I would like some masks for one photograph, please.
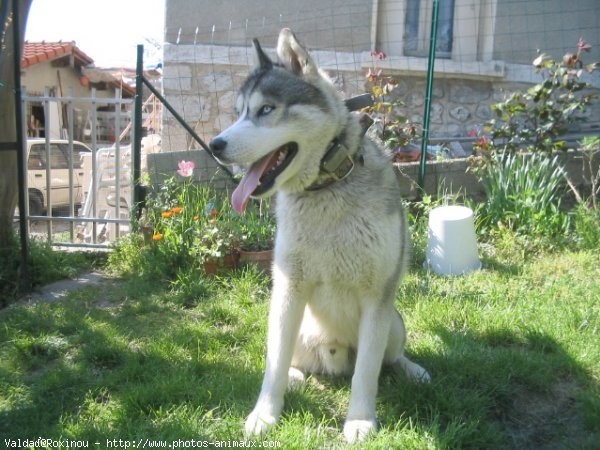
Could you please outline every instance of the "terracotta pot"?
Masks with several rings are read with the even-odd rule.
[[[226,269],[232,270],[238,267],[238,264],[240,259],[240,255],[239,251],[231,254],[225,255],[223,260],[223,264]]]
[[[209,276],[214,276],[217,274],[219,266],[218,262],[214,260],[207,260],[203,262],[203,265],[205,273]]]
[[[211,276],[215,276],[221,269],[230,270],[236,269],[238,266],[240,258],[240,254],[237,252],[230,254],[226,255],[220,260],[205,260],[203,263],[204,270],[207,275]]]
[[[269,274],[271,271],[273,259],[273,251],[271,248],[270,250],[260,251],[250,251],[240,250],[240,263],[254,264],[263,272]]]

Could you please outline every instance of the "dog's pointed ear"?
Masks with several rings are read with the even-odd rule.
[[[287,28],[283,28],[279,35],[277,47],[277,55],[282,64],[289,70],[295,74],[301,76],[318,76],[318,69],[305,47],[301,45],[292,31]]]
[[[253,43],[255,51],[255,67],[262,69],[269,69],[273,67],[273,63],[267,54],[263,50],[257,38],[253,39]]]

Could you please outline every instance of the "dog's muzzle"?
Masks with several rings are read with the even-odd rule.
[[[222,138],[218,137],[216,137],[210,141],[209,146],[209,147],[215,156],[217,156],[224,151],[227,145],[227,141]]]

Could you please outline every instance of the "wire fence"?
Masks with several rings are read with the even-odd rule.
[[[253,64],[252,38],[258,38],[265,49],[273,56],[279,30],[290,26],[311,52],[318,65],[327,71],[344,96],[349,97],[371,90],[366,74],[380,71],[397,82],[386,100],[396,104],[395,114],[414,126],[418,138],[423,123],[426,95],[425,82],[433,0],[327,1],[308,0],[299,4],[289,1],[214,3],[179,0],[167,2],[164,56],[163,89],[166,98],[196,132],[207,141],[236,120],[233,110],[236,93]],[[435,77],[431,94],[429,142],[425,144],[433,159],[468,156],[471,144],[484,130],[485,124],[492,116],[491,105],[503,100],[513,91],[525,89],[541,79],[530,64],[541,50],[560,60],[566,52],[576,52],[580,37],[593,45],[586,56],[589,61],[600,60],[600,4],[595,0],[554,1],[522,0],[484,1],[440,0],[436,44]],[[226,184],[213,161],[202,152],[197,152],[198,145],[170,114],[164,114],[162,152],[151,169],[157,181],[174,169],[180,159],[190,159],[196,162],[201,179]],[[573,132],[599,132],[600,108],[597,104],[586,112],[587,123]],[[598,89],[600,81],[596,75],[586,79]],[[373,50],[385,53],[383,60],[373,55]]]

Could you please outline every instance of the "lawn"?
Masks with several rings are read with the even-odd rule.
[[[270,283],[267,277],[249,268],[221,278],[207,279],[199,275],[175,286],[158,280],[153,283],[133,277],[75,291],[60,301],[28,305],[17,303],[0,311],[0,437],[7,448],[11,439],[49,438],[88,442],[91,448],[105,448],[128,442],[132,447],[160,440],[182,444],[184,440],[241,441],[244,418],[252,408],[260,387],[264,362],[266,323]],[[486,245],[483,270],[465,277],[441,277],[414,267],[399,290],[396,303],[404,315],[409,333],[408,354],[432,373],[431,385],[416,385],[384,369],[377,401],[381,432],[359,448],[446,449],[521,449],[596,448],[600,439],[600,349],[598,332],[600,305],[600,256],[597,250],[557,250],[531,254],[515,246],[501,251]],[[283,448],[345,448],[341,431],[349,397],[349,378],[310,377],[306,385],[288,394],[281,424],[265,438]]]

